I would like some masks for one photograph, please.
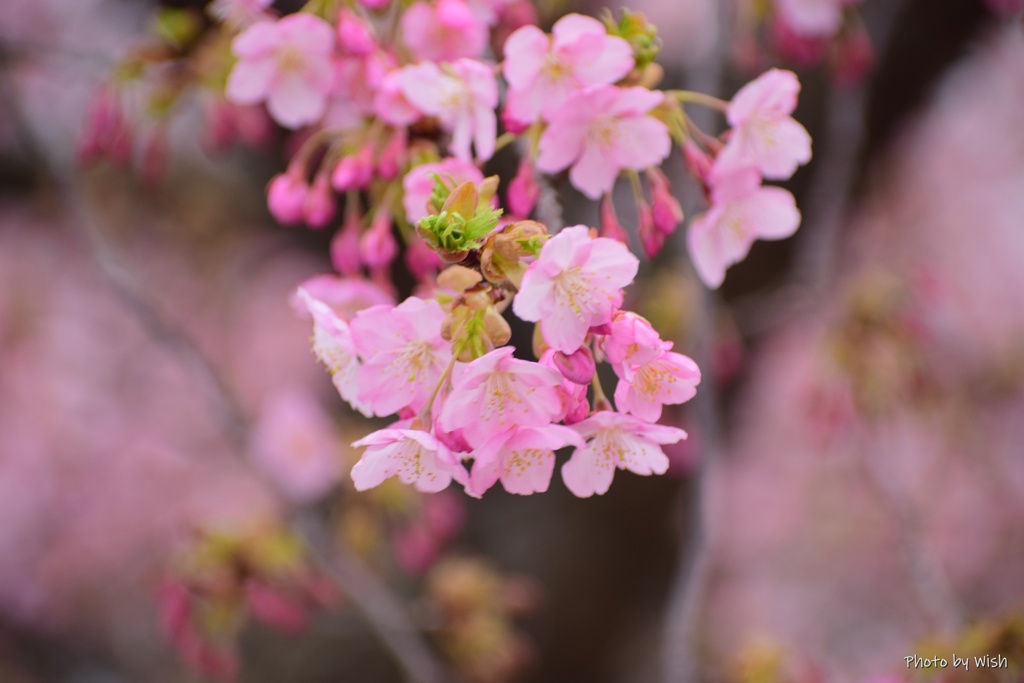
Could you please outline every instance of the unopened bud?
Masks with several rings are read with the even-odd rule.
[[[592,381],[596,370],[595,360],[589,348],[583,345],[571,354],[565,354],[559,351],[555,353],[552,359],[554,364],[560,373],[567,379],[577,384],[585,385]]]

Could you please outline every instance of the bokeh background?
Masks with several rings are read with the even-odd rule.
[[[649,681],[912,681],[936,676],[904,667],[905,655],[1003,654],[1012,666],[1000,671],[945,672],[943,680],[1017,681],[1024,668],[1024,308],[1024,32],[1019,17],[977,0],[866,0],[859,10],[876,49],[874,63],[858,83],[841,83],[823,68],[798,68],[804,87],[797,117],[812,133],[816,158],[789,183],[805,216],[796,238],[758,245],[715,294],[695,288],[677,243],[644,267],[631,304],[703,363],[706,379],[699,400],[668,416],[692,434],[664,478],[619,477],[607,496],[579,501],[556,482],[548,494],[519,499],[494,490],[479,502],[453,492],[429,503],[386,492],[368,504],[345,483],[357,424],[310,353],[308,324],[288,304],[295,285],[329,268],[327,234],[276,226],[264,209],[263,186],[282,163],[276,146],[213,152],[203,133],[204,101],[185,106],[170,130],[167,173],[159,185],[117,167],[77,168],[74,152],[89,102],[118,59],[148,31],[158,4],[139,0],[6,0],[0,8],[0,683],[149,683],[203,680],[179,661],[162,631],[157,597],[164,572],[199,527],[244,528],[289,514],[295,500],[332,494],[321,504],[356,547],[394,546],[396,560],[370,564],[440,634],[444,590],[500,580],[521,604],[509,621],[477,627],[470,640],[483,656],[468,680],[549,683],[643,683]],[[344,597],[334,608],[317,611],[300,636],[250,624],[241,633],[242,680],[256,683],[402,680],[386,651]],[[667,87],[704,87],[726,98],[761,66],[787,63],[769,55],[742,59],[716,0],[638,0],[630,5],[660,26]],[[574,222],[596,222],[596,209],[566,190],[565,215]],[[541,7],[542,18],[602,7],[564,3]],[[307,464],[283,484],[275,469],[288,456]],[[470,563],[438,578],[437,555]],[[676,159],[675,186],[683,186],[684,165]]]

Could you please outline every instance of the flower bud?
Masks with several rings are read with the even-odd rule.
[[[355,154],[344,157],[338,163],[332,175],[331,184],[337,191],[342,192],[353,189],[361,189],[366,187],[372,179],[373,169],[373,151],[371,145],[366,145]]]
[[[349,211],[344,224],[342,228],[336,232],[330,243],[330,255],[333,266],[340,273],[344,275],[355,275],[359,273],[362,265],[360,252],[361,219],[356,211]]]
[[[497,284],[509,279],[517,288],[521,283],[522,277],[526,269],[526,264],[521,260],[525,257],[536,256],[543,244],[542,238],[547,234],[546,226],[530,219],[506,225],[501,231],[491,233],[481,249],[480,256],[481,271],[490,282]]]
[[[495,347],[502,346],[509,342],[511,335],[511,329],[506,319],[492,307],[486,309],[484,313],[483,323],[485,332]]]
[[[654,258],[661,250],[664,245],[666,237],[665,234],[655,228],[654,220],[651,208],[647,204],[642,204],[638,207],[639,229],[639,235],[643,249],[648,258]]]
[[[691,173],[706,187],[710,184],[710,177],[713,166],[713,160],[691,140],[687,140],[683,145],[683,152],[684,158]]]
[[[610,35],[618,36],[626,40],[633,49],[636,65],[641,70],[649,64],[654,61],[660,51],[661,43],[657,34],[657,28],[647,20],[644,14],[623,10],[622,16],[617,23],[610,15],[605,18],[606,27]]]
[[[360,241],[359,252],[363,262],[371,268],[381,268],[390,264],[398,254],[398,245],[391,228],[391,216],[382,210],[375,219],[369,230],[364,233]]]
[[[513,215],[521,217],[528,217],[533,211],[540,196],[540,187],[535,178],[533,165],[528,158],[524,158],[519,165],[517,173],[510,183],[507,195],[508,205]]]
[[[668,179],[660,170],[651,169],[648,174],[652,197],[652,203],[651,207],[654,229],[665,236],[671,235],[681,223],[683,219],[683,211],[681,206],[671,193],[671,189]]]
[[[565,378],[577,384],[586,385],[592,381],[596,370],[595,360],[589,348],[582,346],[571,354],[567,355],[561,352],[556,352],[552,359],[555,366]]]
[[[477,271],[458,265],[452,265],[442,271],[437,278],[437,284],[442,288],[452,290],[460,294],[469,288],[482,281],[482,276]]]
[[[608,238],[615,239],[629,246],[629,237],[627,232],[618,220],[613,202],[610,194],[606,194],[602,200],[600,207],[600,215],[601,225],[600,236]]]
[[[338,24],[338,44],[342,51],[355,56],[365,56],[373,52],[375,46],[370,27],[350,10],[344,9],[339,13]]]
[[[270,182],[267,189],[268,208],[276,220],[285,225],[292,225],[302,220],[306,198],[309,188],[299,174],[290,170],[288,172],[275,176]]]
[[[304,219],[307,225],[313,228],[323,228],[334,218],[336,211],[336,203],[326,173],[319,173],[316,177],[306,196],[303,211]]]
[[[381,151],[377,161],[377,172],[380,177],[385,180],[391,180],[398,176],[402,165],[402,160],[407,148],[407,143],[405,131],[400,131],[395,133]]]

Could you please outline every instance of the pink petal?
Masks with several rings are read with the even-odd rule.
[[[570,182],[586,196],[593,200],[598,200],[605,194],[611,191],[621,169],[616,162],[613,151],[597,145],[592,144],[584,147],[582,153],[570,171]],[[540,158],[537,165],[540,166]]]
[[[792,194],[784,189],[773,187],[765,187],[744,203],[743,209],[754,228],[757,238],[773,240],[787,238],[794,234],[800,225],[801,215]]]
[[[521,27],[512,33],[506,41],[504,47],[505,61],[503,67],[505,78],[509,85],[510,89],[517,90],[525,89],[532,83],[543,65],[545,57],[550,48],[548,36],[536,26],[529,25]]]
[[[242,105],[251,105],[261,102],[266,96],[276,73],[276,62],[271,56],[257,59],[239,61],[232,70],[227,81],[225,94],[230,101]]]
[[[598,453],[591,443],[582,448],[578,448],[567,462],[563,466],[561,471],[563,480],[567,488],[575,495],[582,498],[589,497],[595,494],[601,495],[607,492],[614,478],[615,468],[611,462]]]
[[[295,129],[307,124],[314,123],[322,117],[326,108],[326,98],[324,93],[313,88],[301,77],[292,75],[274,83],[267,100],[268,111],[277,122],[288,128]]]

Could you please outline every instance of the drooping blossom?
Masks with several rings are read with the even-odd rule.
[[[633,416],[607,411],[599,411],[573,427],[587,442],[585,446],[577,449],[562,468],[562,478],[568,489],[577,497],[587,497],[604,494],[609,489],[616,469],[628,470],[639,475],[663,474],[668,470],[669,460],[660,446],[679,442],[686,437],[686,432],[678,428],[648,423]]]
[[[591,327],[609,322],[622,300],[622,288],[631,283],[638,272],[639,260],[621,243],[610,238],[592,238],[587,227],[581,225],[564,229],[546,243],[537,258],[529,267],[523,277],[521,289],[513,301],[513,312],[525,321],[539,322],[544,339],[550,347],[570,355],[580,347]]]
[[[266,21],[255,24],[235,38],[231,48],[239,59],[229,77],[226,90],[228,99],[238,104],[254,104],[265,101],[270,114],[281,125],[294,129],[317,121],[325,114],[328,97],[334,84],[333,52],[335,41],[334,31],[328,23],[308,13],[298,13],[287,16],[276,22]]]
[[[450,344],[441,337],[441,328],[445,314],[438,302],[411,297],[396,307],[378,306],[359,312],[351,323],[352,342],[364,361],[358,373],[358,397],[378,416],[394,414],[405,408],[417,411],[423,408],[439,381],[450,357]]]
[[[338,17],[337,34],[339,50],[347,54],[357,56],[365,56],[373,52],[376,47],[376,43],[371,26],[350,9],[342,9]]]
[[[752,165],[758,168],[766,179],[784,180],[791,177],[799,165],[805,164],[811,159],[811,139],[805,128],[791,116],[796,107],[800,84],[795,74],[789,71],[773,69],[766,72],[740,90],[728,106],[727,118],[733,128],[732,135],[716,162],[722,170],[732,170]]]
[[[552,118],[539,143],[538,168],[547,173],[556,173],[570,167],[569,178],[573,185],[589,198],[596,200],[611,190],[619,173],[625,169],[639,170],[660,164],[670,153],[671,142],[667,126],[647,113],[664,101],[663,93],[639,87],[621,88],[604,85],[577,92],[569,97]]]
[[[355,409],[367,416],[371,415],[368,406],[359,398],[357,381],[360,363],[348,323],[340,317],[325,303],[316,299],[303,289],[299,288],[297,296],[314,320],[313,337],[313,349],[316,356],[325,366],[331,374],[333,382],[341,397]]]
[[[633,50],[625,40],[608,34],[603,24],[595,19],[577,14],[568,14],[553,25],[551,38],[536,26],[523,26],[512,33],[505,44],[504,74],[509,86],[506,116],[528,126],[538,119],[551,120],[572,93],[591,86],[612,84],[620,80],[634,68]]]
[[[483,173],[471,162],[449,157],[437,163],[422,164],[411,169],[403,178],[403,204],[408,222],[414,225],[422,218],[430,213],[428,205],[435,184],[434,175],[439,176],[442,180],[451,181],[458,185],[468,181],[478,185],[484,181]]]
[[[266,403],[254,430],[252,451],[256,460],[291,499],[300,502],[313,501],[327,493],[338,480],[341,473],[339,443],[335,436],[333,426],[322,405],[306,392],[288,391],[277,394]]]
[[[550,424],[560,409],[560,402],[554,388],[563,380],[557,372],[540,364],[513,358],[513,348],[507,346],[496,349],[466,365],[460,375],[455,376],[451,393],[446,397],[439,419],[440,424],[446,432],[461,429],[464,437],[472,446],[479,446],[503,432],[519,427],[542,427]]]
[[[695,362],[685,355],[666,350],[655,358],[643,364],[632,367],[629,379],[620,379],[615,392],[615,403],[619,410],[633,415],[648,422],[655,422],[660,419],[663,405],[674,405],[683,403],[691,399],[696,393],[696,388],[702,376]]]
[[[351,445],[355,447],[367,447],[361,458],[353,468],[351,474],[356,489],[362,491],[374,488],[390,477],[397,475],[403,483],[412,485],[421,492],[433,493],[445,489],[454,478],[461,482],[465,482],[465,470],[456,460],[446,446],[429,433],[421,430],[390,427],[372,433]]]
[[[728,267],[743,260],[756,239],[783,239],[792,235],[800,225],[800,214],[792,194],[782,188],[761,186],[759,173],[754,167],[735,171],[714,173],[711,187],[711,206],[705,213],[695,218],[689,228],[687,237],[690,254],[698,274],[707,286],[717,289],[723,281]]]
[[[480,497],[500,479],[505,490],[512,494],[528,495],[547,491],[555,467],[555,451],[566,446],[583,447],[583,440],[573,429],[559,425],[551,425],[540,428],[520,428],[502,433],[484,444],[474,451],[474,460],[466,492],[475,497]]]
[[[472,159],[471,144],[479,159],[484,161],[494,155],[497,123],[494,110],[498,101],[498,89],[492,67],[472,59],[461,59],[441,67],[429,61],[403,68],[400,73],[399,82],[406,99],[424,114],[438,117],[443,128],[452,135],[450,150],[457,158],[467,161]]]
[[[402,38],[416,59],[437,62],[450,62],[462,58],[476,58],[481,56],[487,44],[488,34],[487,27],[463,0],[438,0],[432,4],[421,0],[412,4],[402,16],[401,23]]]
[[[292,172],[280,173],[272,178],[267,187],[267,196],[268,208],[273,217],[283,225],[293,225],[303,219],[310,187],[299,173]]]
[[[662,354],[670,345],[663,341],[658,333],[646,319],[633,312],[623,311],[616,314],[609,326],[609,333],[602,337],[600,347],[619,379],[632,380],[634,368],[650,362]]]

